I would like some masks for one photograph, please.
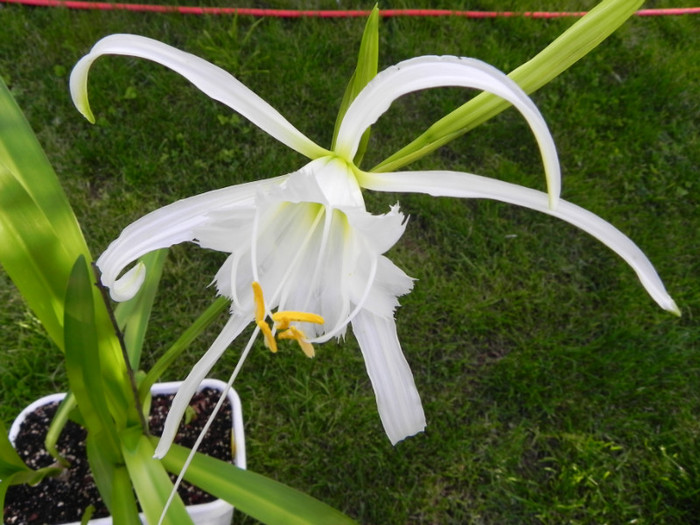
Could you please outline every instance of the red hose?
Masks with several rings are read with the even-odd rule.
[[[95,10],[124,10],[128,11],[209,15],[228,15],[232,14],[259,17],[296,18],[340,18],[365,17],[369,15],[370,10],[297,10],[225,7],[202,7],[115,3],[72,0],[0,0],[0,3],[17,4],[44,7],[64,7],[70,9]],[[451,16],[476,19],[481,18],[514,17],[542,18],[581,17],[587,12],[547,12],[539,11],[527,12],[463,11],[428,9],[388,9],[379,11],[382,17],[438,17]],[[639,16],[658,16],[700,14],[700,7],[689,8],[646,9],[635,12]]]

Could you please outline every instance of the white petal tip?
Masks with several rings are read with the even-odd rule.
[[[161,460],[167,453],[169,449],[170,445],[169,443],[164,443],[162,439],[161,439],[158,444],[155,450],[153,455],[153,459]]]
[[[664,309],[677,316],[679,317],[683,316],[680,309],[675,302],[671,298],[670,300],[670,304],[664,307]]]
[[[86,57],[81,58],[73,69],[69,81],[70,93],[75,106],[82,115],[90,122],[94,124],[95,119],[89,104],[87,88],[87,81],[89,69],[94,59],[89,53]]]
[[[424,432],[426,424],[424,420],[421,426],[414,431],[407,433],[405,433],[399,437],[394,436],[394,437],[389,436],[392,445],[395,446],[401,441],[407,438],[412,437],[419,433]]]
[[[135,296],[145,280],[146,272],[146,266],[140,262],[132,268],[110,286],[110,295],[114,301],[121,302],[127,301]]]

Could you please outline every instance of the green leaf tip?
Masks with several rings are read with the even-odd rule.
[[[332,149],[335,149],[337,137],[341,123],[348,109],[360,91],[377,75],[378,69],[379,27],[379,10],[376,3],[367,20],[361,41],[356,68],[346,88],[338,113],[333,134]],[[354,160],[356,164],[360,162],[364,154],[370,133],[369,128],[363,136],[357,153]]]

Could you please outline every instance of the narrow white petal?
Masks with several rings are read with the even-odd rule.
[[[223,103],[287,146],[310,158],[314,158],[324,155],[327,151],[314,143],[299,131],[265,101],[226,71],[194,55],[179,50],[156,40],[136,35],[116,34],[105,37],[97,42],[90,52],[78,62],[71,73],[70,90],[74,103],[80,112],[93,123],[94,119],[88,102],[87,87],[88,74],[91,64],[100,56],[108,54],[133,56],[153,61],[171,69],[186,78],[208,96]]]
[[[369,268],[365,268],[364,264],[359,265],[351,277],[349,284],[349,296],[352,302],[356,304],[364,299],[364,309],[378,316],[385,317],[392,316],[399,305],[398,297],[409,293],[413,287],[414,280],[385,256],[379,256],[376,260],[376,268],[375,275],[368,293],[364,296]]]
[[[252,315],[242,315],[234,314],[229,320],[211,346],[200,360],[194,366],[176,393],[165,423],[163,432],[154,453],[154,458],[163,458],[168,451],[174,439],[183,416],[192,397],[198,389],[200,384],[230,344],[252,320]]]
[[[359,181],[363,187],[377,191],[425,193],[434,196],[442,196],[468,198],[484,198],[497,200],[525,207],[548,214],[568,222],[595,237],[623,258],[632,268],[651,297],[664,309],[679,315],[679,309],[667,292],[652,264],[636,244],[616,228],[598,216],[574,204],[561,200],[556,210],[549,209],[547,196],[545,193],[510,183],[467,173],[444,171],[418,171],[414,172],[374,173],[363,173]]]
[[[400,346],[393,318],[378,317],[366,311],[361,311],[352,322],[353,331],[361,347],[368,373],[375,392],[379,414],[385,430],[392,444],[424,430],[426,423],[421,401],[411,371]]]
[[[357,150],[361,136],[389,107],[394,100],[408,93],[429,88],[452,86],[478,89],[492,93],[506,100],[519,110],[530,126],[539,145],[544,165],[551,207],[555,207],[560,194],[561,184],[560,168],[554,141],[542,116],[533,102],[515,82],[494,67],[475,59],[447,56],[425,56],[404,61],[378,74],[358,95],[348,109],[339,129],[336,150],[346,158],[352,158]]]
[[[127,300],[135,294],[143,281],[144,275],[137,270],[134,275],[130,272],[118,279],[121,272],[131,263],[148,252],[182,242],[195,240],[197,231],[201,231],[209,225],[216,229],[216,221],[221,215],[213,212],[245,206],[251,206],[258,190],[262,187],[279,183],[285,177],[278,177],[216,190],[178,201],[150,213],[139,219],[125,228],[120,235],[97,260],[97,265],[102,273],[102,283],[110,289],[111,297],[117,301]],[[132,277],[139,277],[141,281],[134,281]]]

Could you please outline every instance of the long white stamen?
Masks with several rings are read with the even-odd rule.
[[[193,459],[195,454],[226,399],[229,390],[232,386],[246,359],[260,330],[259,327],[256,326],[237,364],[219,398],[217,403],[199,435],[186,460],[176,480],[159,519],[158,525],[162,525],[165,516],[174,498],[187,470]]]
[[[364,306],[369,296],[376,277],[378,263],[378,259],[375,257],[372,261],[372,265],[370,272],[362,297],[353,310],[343,321],[341,321],[330,331],[325,332],[324,335],[308,340],[308,342],[313,344],[326,342],[332,338],[351,322]]]
[[[321,267],[329,237],[334,212],[334,208],[323,206],[325,213],[323,231],[315,265],[311,280],[309,282],[313,284],[317,282],[318,273]],[[303,304],[300,309],[303,311],[307,311],[313,290],[313,286],[309,286],[307,289],[306,297]]]
[[[260,207],[257,207],[254,215],[252,228],[251,231],[251,248],[250,252],[251,266],[251,270],[253,277],[253,282],[260,282],[260,281],[257,269],[257,249],[258,233],[259,227]]]
[[[278,309],[285,309],[281,306],[287,301],[287,297],[281,295],[285,288],[284,284],[289,279],[292,272],[304,253],[319,223],[324,211],[324,207],[322,204],[305,236],[297,250],[292,260],[288,265],[278,287],[272,295],[268,303],[272,305],[278,304]]]

